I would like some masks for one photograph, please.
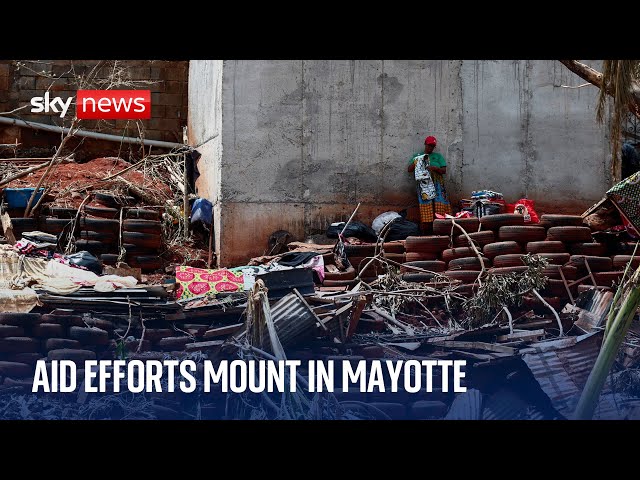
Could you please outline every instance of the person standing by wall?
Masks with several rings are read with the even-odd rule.
[[[435,195],[432,199],[426,194],[419,181],[416,181],[419,209],[420,227],[423,234],[431,234],[436,213],[443,215],[447,214],[451,214],[451,207],[447,195],[445,185],[446,165],[446,161],[443,155],[434,151],[437,144],[437,139],[433,136],[428,136],[425,140],[425,145],[424,152],[420,152],[413,155],[408,166],[408,172],[414,173],[418,162],[425,162],[426,168],[429,172],[435,188]]]
[[[632,175],[640,170],[640,156],[636,150],[636,146],[629,142],[624,142],[621,149],[621,174],[622,180]]]

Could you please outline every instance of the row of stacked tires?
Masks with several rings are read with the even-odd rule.
[[[404,280],[419,282],[433,281],[436,273],[459,281],[464,285],[470,286],[475,284],[483,263],[489,272],[497,274],[526,271],[522,257],[531,252],[547,259],[550,265],[543,271],[549,279],[542,295],[559,305],[570,296],[564,284],[583,279],[568,289],[574,297],[579,293],[580,285],[593,286],[593,279],[598,286],[609,287],[618,282],[625,267],[631,261],[632,268],[640,265],[640,256],[631,257],[628,253],[633,249],[628,245],[617,251],[605,244],[594,241],[591,229],[583,224],[582,216],[564,215],[542,215],[540,224],[525,224],[523,216],[516,214],[496,214],[479,218],[473,217],[454,220],[464,231],[454,225],[450,219],[436,219],[433,225],[434,235],[409,237],[403,242],[391,242],[389,251],[385,243],[385,255],[403,264],[400,270]],[[355,266],[353,275],[360,270],[363,258],[374,254],[375,245],[354,245],[345,247],[351,263]],[[366,281],[371,280],[381,271],[377,263],[371,266],[360,276]],[[462,288],[461,292],[472,293],[472,288]],[[403,243],[405,248],[404,254],[397,245]],[[409,267],[416,267],[433,273],[422,272]]]
[[[159,257],[162,247],[162,230],[159,211],[134,207],[130,208],[124,207],[122,214],[122,230],[120,220],[122,207],[115,205],[109,196],[96,198],[97,204],[84,206],[76,223],[77,209],[55,206],[48,206],[43,209],[46,213],[35,218],[12,218],[14,234],[18,239],[23,232],[36,230],[55,235],[66,245],[66,240],[70,235],[74,238],[77,251],[86,250],[100,258],[107,265],[116,265],[121,243],[126,251],[125,260],[129,266],[148,272],[162,268],[162,262]]]
[[[369,282],[375,280],[379,274],[385,273],[380,263],[376,261],[370,262],[371,258],[377,253],[379,253],[380,249],[376,250],[376,244],[362,244],[360,245],[345,245],[345,252],[351,264],[345,271],[333,273],[329,272],[325,272],[325,277],[323,283],[324,286],[349,286],[353,284],[358,273],[363,280]],[[404,264],[407,260],[407,256],[405,253],[405,246],[403,241],[394,241],[383,243],[384,258],[399,264]],[[333,252],[325,255],[324,260],[325,264],[334,264]]]
[[[195,324],[175,323],[175,329],[166,321],[148,320],[143,324],[134,319],[131,324],[83,315],[79,315],[69,309],[57,309],[48,314],[30,313],[0,313],[0,387],[22,387],[30,391],[34,376],[36,361],[45,360],[49,366],[52,360],[70,360],[77,364],[78,369],[82,369],[86,360],[114,359],[117,353],[117,340],[122,339],[128,358],[144,357],[156,351],[161,357],[163,352],[169,352],[173,355],[178,355],[185,350],[187,344],[203,340],[205,332],[210,328],[210,320],[203,324]]]

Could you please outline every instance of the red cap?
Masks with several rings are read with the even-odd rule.
[[[433,136],[427,136],[425,140],[425,145],[434,145],[434,147],[437,143],[437,141],[435,137]]]

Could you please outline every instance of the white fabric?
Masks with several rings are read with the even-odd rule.
[[[18,290],[0,288],[0,312],[5,312],[28,313],[37,305],[41,306],[42,305],[39,301],[36,292],[30,288],[25,288]]]
[[[324,266],[324,260],[322,255],[317,255],[313,257],[307,262],[302,264],[300,268],[311,268],[315,270],[319,277],[321,282],[323,282],[325,277]]]
[[[417,157],[417,160],[414,172],[416,181],[418,181],[421,194],[426,196],[425,200],[430,200],[436,197],[436,191],[435,186],[428,168],[428,156],[423,154]]]
[[[401,215],[396,212],[391,211],[385,212],[381,214],[374,219],[372,223],[372,227],[376,234],[380,235],[379,234],[382,229],[387,224],[397,218],[401,218]]]
[[[52,260],[47,263],[45,274],[50,277],[57,278],[63,278],[71,280],[73,283],[85,286],[93,286],[95,291],[105,292],[112,291],[118,288],[131,288],[137,286],[137,279],[131,276],[122,277],[117,275],[109,275],[99,276],[92,272],[76,268]]]

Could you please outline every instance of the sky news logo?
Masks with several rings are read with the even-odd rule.
[[[151,90],[78,90],[76,100],[76,115],[78,119],[105,120],[128,120],[151,119]],[[60,97],[51,97],[49,92],[46,92],[43,97],[32,97],[31,102],[32,108],[31,113],[59,114],[61,118],[65,117],[74,97],[64,100]]]

